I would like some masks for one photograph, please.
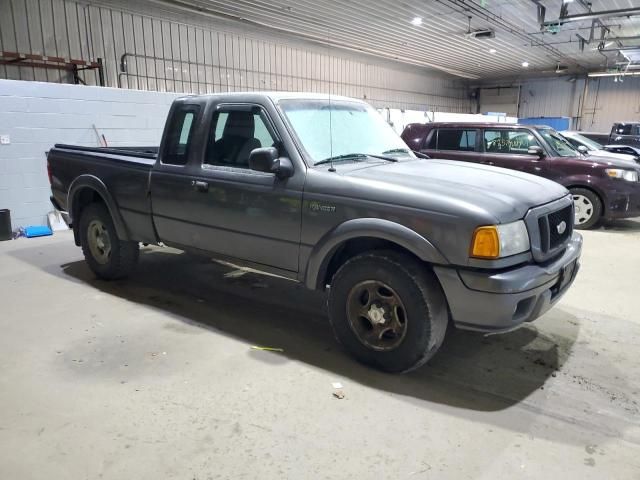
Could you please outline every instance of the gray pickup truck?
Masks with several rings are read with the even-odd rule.
[[[573,231],[573,201],[567,190],[557,183],[525,173],[464,162],[418,158],[371,107],[359,100],[316,94],[272,93],[242,93],[183,97],[172,103],[160,148],[93,148],[57,145],[47,155],[54,207],[66,213],[89,266],[102,279],[124,278],[138,262],[139,243],[162,244],[274,273],[305,284],[309,289],[328,290],[328,314],[337,338],[358,360],[390,372],[407,372],[425,363],[442,345],[449,322],[460,328],[489,332],[507,331],[544,313],[563,295],[577,274],[583,238]]]

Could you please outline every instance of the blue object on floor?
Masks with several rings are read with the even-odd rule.
[[[47,226],[29,226],[25,228],[25,236],[28,238],[44,236],[52,235],[52,230]]]

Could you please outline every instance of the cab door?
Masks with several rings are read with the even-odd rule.
[[[275,146],[283,156],[287,154],[265,109],[261,106],[245,104],[223,105],[211,105],[203,122],[204,127],[196,132],[202,141],[197,153],[190,160],[188,168],[178,172],[170,165],[160,164],[152,175],[151,186],[156,227],[162,241],[180,246],[193,247],[219,255],[291,272],[297,272],[300,240],[302,193],[305,171],[297,167],[292,177],[280,179],[274,174],[250,170],[248,159],[250,152],[255,148]]]

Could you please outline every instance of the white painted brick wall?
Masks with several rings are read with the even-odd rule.
[[[106,137],[109,146],[159,145],[170,103],[180,94],[23,81],[0,80],[0,135],[10,135],[10,145],[0,145],[0,208],[7,208],[11,210],[13,228],[31,225],[46,225],[46,213],[53,209],[49,201],[50,192],[46,169],[46,151],[56,143],[63,143],[90,146],[100,146],[92,125]]]

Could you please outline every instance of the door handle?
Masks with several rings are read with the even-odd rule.
[[[208,183],[203,181],[199,181],[193,180],[191,183],[192,187],[196,190],[202,192],[207,192],[209,187]]]

